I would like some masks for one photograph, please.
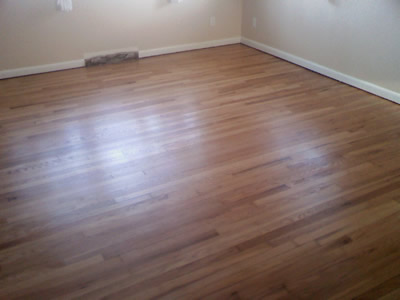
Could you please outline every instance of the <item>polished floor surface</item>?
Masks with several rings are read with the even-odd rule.
[[[0,299],[356,299],[400,299],[400,106],[242,45],[223,47],[143,59],[135,62],[44,74],[0,81]]]

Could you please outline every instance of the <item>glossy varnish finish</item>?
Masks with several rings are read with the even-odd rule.
[[[0,81],[0,299],[153,299],[400,299],[400,106],[244,46],[229,46],[144,59],[136,62],[67,71]]]

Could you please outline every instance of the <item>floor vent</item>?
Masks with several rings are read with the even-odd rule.
[[[124,62],[122,61],[134,60],[139,58],[139,54],[138,51],[132,51],[128,52],[122,52],[113,54],[101,55],[96,56],[88,58],[85,59],[85,66],[87,67],[99,65],[110,64],[114,64]]]

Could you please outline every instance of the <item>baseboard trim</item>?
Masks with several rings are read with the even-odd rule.
[[[241,43],[248,46],[283,59],[326,76],[355,87],[376,95],[394,102],[400,104],[400,93],[384,88],[374,84],[334,70],[324,66],[280,50],[247,38],[234,37],[234,38],[215,40],[205,42],[188,44],[139,51],[139,58],[143,58],[161,55],[181,52],[209,48],[223,46]],[[0,71],[0,79],[4,79],[63,70],[85,67],[85,59],[80,59],[52,64],[42,65],[30,67],[6,70]]]
[[[291,54],[269,46],[265,44],[257,42],[253,40],[245,38],[241,38],[241,43],[245,45],[280,58],[303,67],[323,75],[334,79],[378,96],[394,102],[400,105],[400,93],[390,90],[374,84],[337,71],[316,63]]]
[[[51,72],[83,67],[85,63],[83,59],[81,60],[77,60],[62,62],[59,63],[42,65],[23,68],[13,69],[0,71],[0,79],[4,79],[23,76],[31,75],[35,74]]]
[[[131,49],[138,49],[136,48],[127,48],[118,50],[106,51],[88,54],[84,54],[84,59],[63,62],[51,64],[35,66],[30,67],[6,70],[0,71],[0,79],[5,79],[10,78],[30,75],[70,69],[84,67],[85,65],[85,58],[87,58],[91,55],[106,54],[111,54],[115,52],[122,52]],[[195,50],[222,46],[241,43],[241,36],[232,38],[196,43],[173,46],[161,48],[145,50],[139,50],[139,58],[143,58],[148,57],[166,54]]]
[[[232,38],[218,40],[214,40],[205,42],[188,44],[173,46],[161,48],[145,50],[139,50],[139,58],[144,58],[148,57],[161,55],[175,53],[188,51],[209,48],[237,44],[241,43],[241,37],[236,37]]]

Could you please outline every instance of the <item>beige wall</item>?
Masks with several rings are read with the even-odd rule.
[[[242,35],[248,38],[349,75],[372,83],[396,92],[400,92],[400,0],[254,0],[244,0]],[[257,18],[257,28],[253,28],[252,23],[253,16]]]
[[[195,43],[241,36],[242,0],[185,0],[179,4],[169,4],[167,0],[73,0],[74,10],[70,13],[57,12],[55,8],[56,0],[0,0],[0,70],[48,64],[71,60],[82,59],[85,53],[97,52],[132,47],[137,47],[141,50],[191,43]],[[211,16],[216,16],[216,26],[211,28],[209,24]]]

